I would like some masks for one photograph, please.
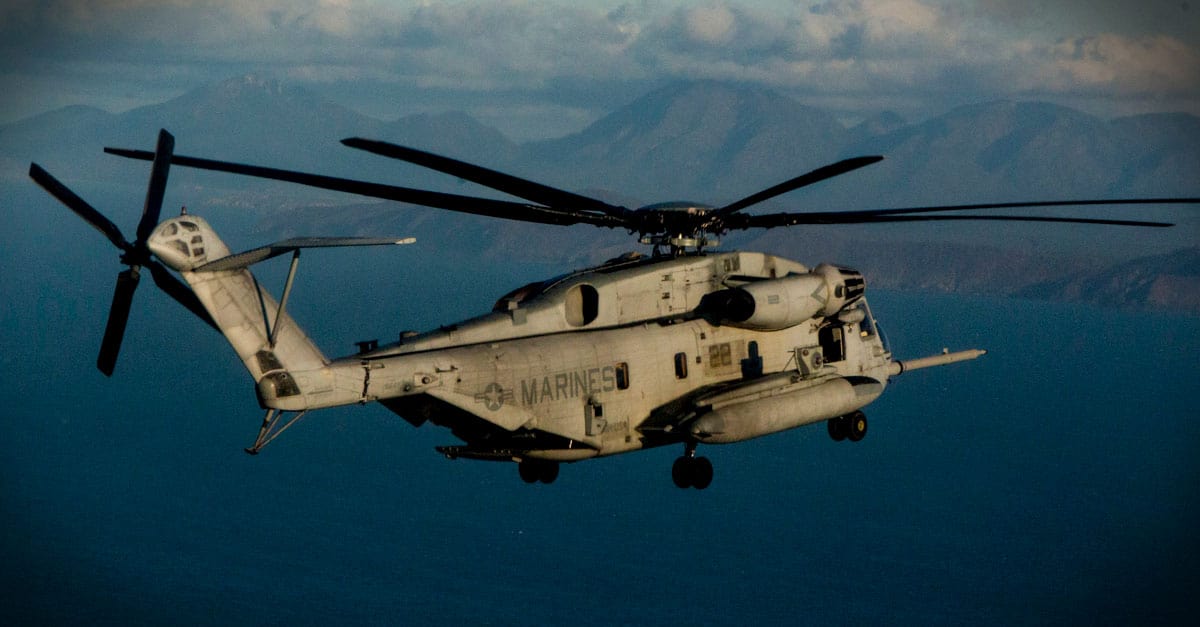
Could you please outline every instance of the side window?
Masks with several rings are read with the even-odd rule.
[[[688,373],[687,371],[688,367],[686,353],[683,352],[675,353],[674,360],[675,375],[677,379],[683,379],[687,377]]]
[[[594,321],[598,314],[598,291],[593,286],[586,284],[580,284],[571,288],[565,296],[564,309],[567,323],[575,327],[584,326]]]
[[[733,364],[731,345],[728,343],[723,343],[719,344],[714,344],[709,346],[709,363],[711,367],[716,368],[732,365]]]
[[[630,384],[629,377],[628,364],[625,362],[620,362],[615,367],[615,372],[616,386],[618,390],[623,390],[628,389]]]
[[[818,333],[818,339],[822,350],[824,361],[829,362],[838,362],[844,360],[845,356],[844,333],[843,325],[837,324],[822,327]]]

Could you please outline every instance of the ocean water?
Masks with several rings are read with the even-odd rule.
[[[1200,606],[1194,593],[1200,583],[1200,426],[1196,411],[1200,319],[1165,314],[1123,313],[1083,306],[1013,300],[870,292],[873,309],[900,358],[980,346],[991,352],[977,361],[902,375],[868,411],[870,431],[863,443],[832,443],[819,425],[735,445],[702,447],[717,469],[708,491],[676,490],[668,477],[675,447],[565,466],[555,485],[524,485],[511,465],[444,460],[432,448],[455,440],[435,427],[413,428],[377,405],[311,414],[256,458],[243,453],[261,421],[250,381],[224,343],[147,284],[140,292],[116,377],[105,380],[93,366],[116,265],[103,245],[86,240],[76,251],[0,248],[4,299],[0,367],[0,624],[478,624],[1021,623],[1190,623]],[[465,317],[529,276],[377,251],[357,253],[337,266],[304,260],[293,309],[329,353],[358,340]],[[429,285],[451,276],[431,297]]]

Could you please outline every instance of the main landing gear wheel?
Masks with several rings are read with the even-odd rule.
[[[672,467],[672,480],[677,487],[684,489],[691,487],[702,490],[706,488],[711,484],[713,477],[713,465],[707,457],[696,457],[693,449],[687,454],[676,459]]]
[[[853,442],[861,441],[866,436],[868,423],[865,414],[861,411],[857,411],[845,417],[847,424],[847,430],[846,435],[849,440]]]
[[[840,442],[847,438],[848,424],[843,415],[826,421],[827,425],[828,433],[832,440]]]
[[[853,442],[861,441],[867,433],[868,423],[866,416],[861,410],[828,420],[827,427],[830,437],[835,441],[841,441],[847,439]]]
[[[559,462],[531,459],[525,459],[518,463],[518,472],[523,481],[530,484],[538,482],[546,484],[552,483],[557,479],[559,472]]]

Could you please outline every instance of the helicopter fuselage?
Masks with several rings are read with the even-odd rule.
[[[637,326],[534,336],[370,357],[365,355],[340,359],[316,371],[291,373],[301,393],[291,398],[260,394],[271,406],[292,411],[376,400],[414,424],[429,422],[464,431],[469,446],[453,450],[454,456],[509,459],[516,455],[569,461],[676,442],[688,437],[715,443],[734,442],[849,413],[876,399],[886,381],[889,355],[865,318],[852,324],[809,322],[779,331],[759,331],[714,325],[703,319],[651,322]],[[739,399],[778,414],[789,406],[796,410],[785,418],[760,412],[718,433],[687,431],[688,422]],[[473,435],[467,422],[499,426]],[[834,386],[852,376],[861,383]],[[785,408],[774,405],[786,394]]]
[[[750,252],[709,252],[670,257],[625,256],[599,266],[527,285],[500,298],[490,313],[420,334],[404,333],[397,342],[379,348],[368,342],[361,353],[326,361],[285,312],[271,320],[276,304],[245,269],[205,273],[204,264],[229,253],[208,225],[193,215],[164,222],[151,240],[151,249],[187,279],[255,377],[260,404],[269,409],[297,412],[343,405],[378,402],[415,425],[431,422],[449,428],[467,444],[442,448],[448,456],[498,460],[545,459],[571,461],[684,441],[711,443],[735,442],[846,414],[870,403],[882,392],[891,360],[867,307],[861,274],[826,264],[815,269],[772,255]]]

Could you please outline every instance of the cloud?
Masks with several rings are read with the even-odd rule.
[[[588,4],[551,0],[350,2],[346,0],[13,0],[0,7],[0,81],[24,86],[22,94],[0,94],[0,119],[11,119],[13,110],[86,102],[116,107],[135,102],[140,88],[147,99],[248,72],[262,72],[327,88],[331,94],[354,82],[356,95],[375,93],[378,102],[397,101],[420,91],[442,94],[453,107],[452,93],[487,95],[514,103],[524,96],[525,112],[560,105],[576,119],[590,98],[596,111],[633,98],[649,85],[680,79],[715,78],[760,83],[809,99],[879,108],[924,102],[927,109],[987,98],[1039,95],[1106,99],[1163,94],[1200,101],[1196,70],[1200,65],[1194,40],[1153,31],[1154,16],[1178,17],[1179,8],[1155,5],[1136,20],[1116,10],[1074,21],[1020,0],[977,0],[967,4],[928,0],[827,0],[819,2],[711,2],[701,5],[630,0]],[[1079,23],[1102,26],[1108,30],[1076,30]],[[1126,22],[1138,24],[1136,32],[1120,30]],[[1075,2],[1078,13],[1087,11],[1087,3]],[[108,101],[95,102],[108,89]]]
[[[814,55],[829,55],[842,59],[861,55],[880,59],[889,55],[909,56],[949,50],[960,42],[952,13],[941,7],[914,0],[831,0],[814,6],[800,20],[803,38],[798,40],[798,49]]]
[[[1057,91],[1096,90],[1110,90],[1120,93],[1156,92],[1170,94],[1197,90],[1200,86],[1200,56],[1196,49],[1172,37],[1154,36],[1131,38],[1107,33],[1094,36],[1079,37],[1063,40],[1041,51],[1045,59],[1040,74],[1044,87]]]
[[[684,11],[685,29],[686,33],[693,41],[708,45],[719,45],[728,43],[735,36],[736,26],[736,16],[728,7],[720,6],[696,8]]]

